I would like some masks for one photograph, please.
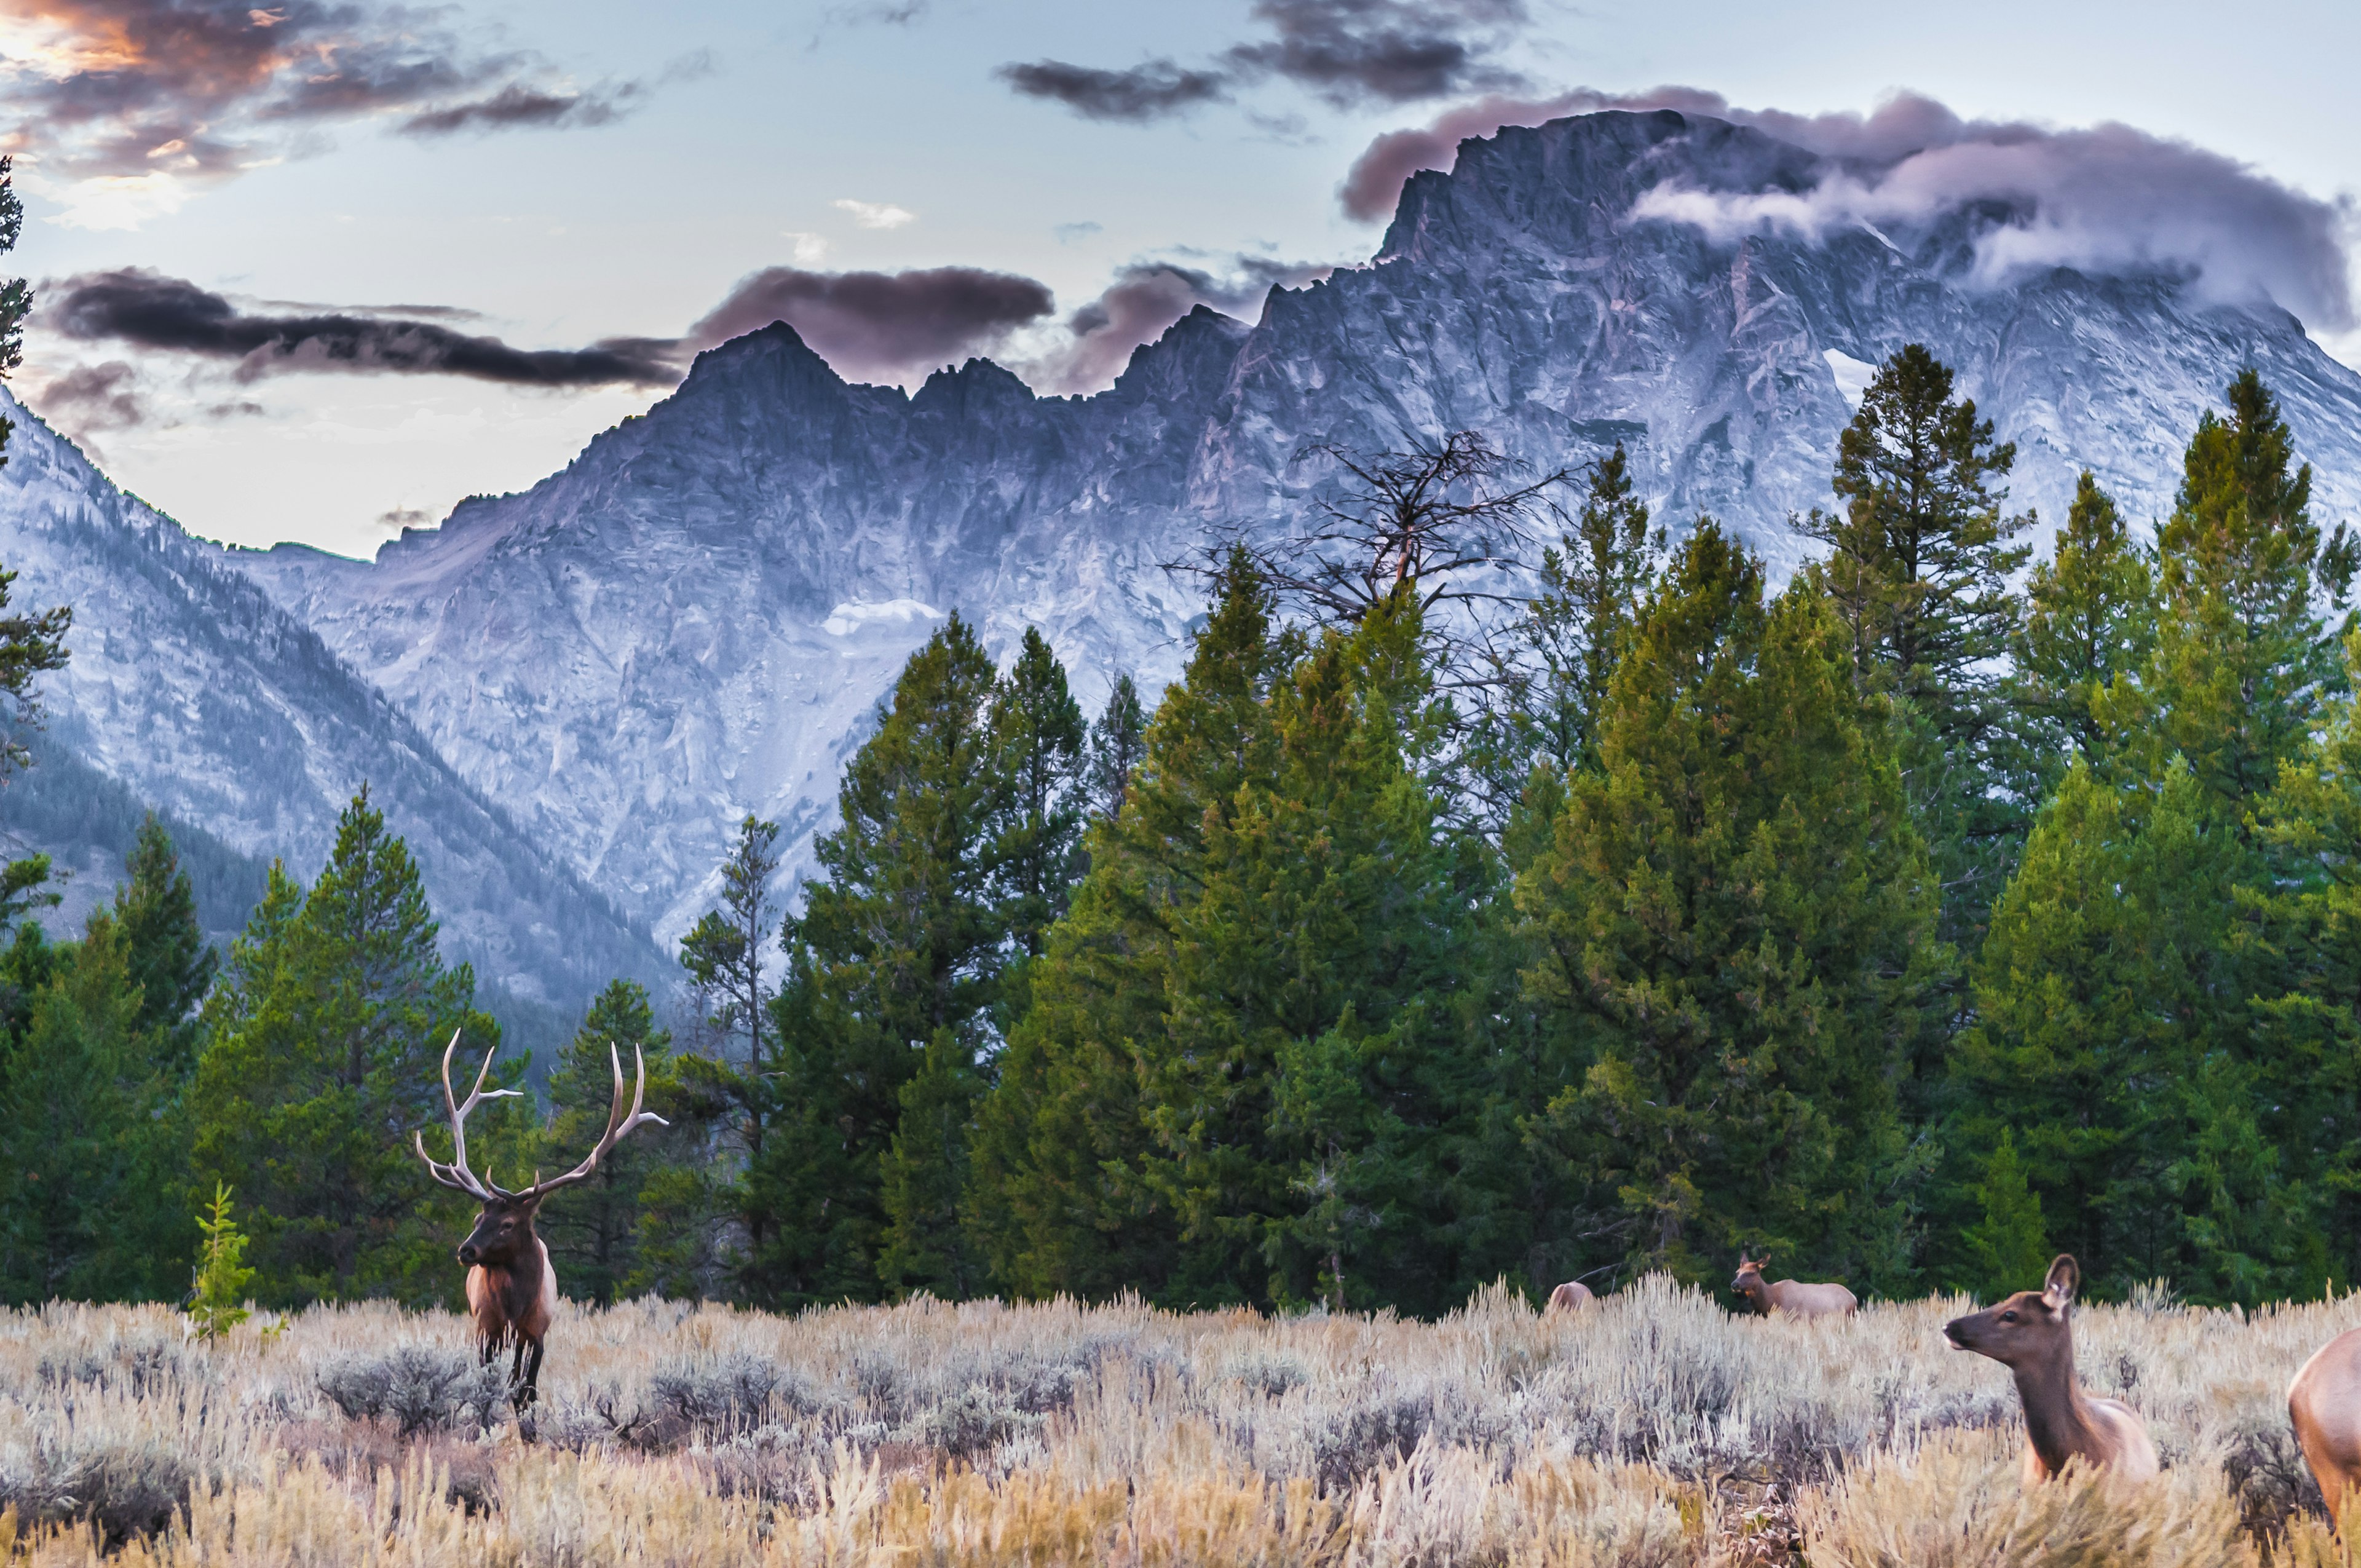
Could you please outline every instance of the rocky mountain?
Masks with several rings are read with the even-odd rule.
[[[39,685],[50,717],[35,767],[0,794],[0,826],[83,874],[68,889],[79,909],[111,882],[143,807],[158,810],[180,831],[199,878],[201,913],[217,934],[244,923],[239,904],[258,895],[260,864],[276,856],[307,882],[327,857],[337,814],[364,784],[416,854],[451,957],[476,962],[489,1008],[531,1036],[545,1036],[598,984],[618,972],[658,979],[668,968],[644,929],[544,851],[451,767],[398,707],[211,547],[104,479],[73,445],[0,392],[0,411],[16,424],[0,475],[0,561],[20,575],[11,592],[18,605],[74,607],[69,666]]]
[[[2329,515],[2361,503],[2361,378],[2322,353],[2284,310],[2213,302],[2169,271],[2114,276],[2056,268],[1994,280],[1975,265],[1979,237],[2022,216],[1981,202],[1910,225],[1730,233],[1635,211],[1651,193],[1806,191],[1829,166],[1753,128],[1666,112],[1585,115],[1464,144],[1455,171],[1415,175],[1375,259],[1302,289],[1275,291],[1251,326],[1201,310],[1139,351],[1112,390],[1089,398],[1041,398],[988,361],[939,372],[915,393],[844,383],[784,324],[708,351],[673,397],[595,439],[571,466],[525,493],[467,501],[438,529],[409,532],[366,565],[294,548],[214,555],[223,572],[243,572],[386,698],[437,759],[553,861],[668,938],[705,907],[730,826],[749,810],[783,821],[797,858],[831,817],[837,773],[905,656],[942,615],[957,609],[1005,653],[1028,622],[1043,627],[1092,705],[1124,669],[1153,686],[1177,671],[1196,603],[1191,587],[1160,568],[1228,530],[1280,535],[1338,476],[1312,444],[1371,450],[1475,428],[1535,465],[1580,463],[1621,440],[1659,516],[1677,523],[1709,510],[1784,569],[1803,557],[1787,514],[1824,501],[1836,438],[1872,366],[1908,341],[1929,344],[2020,449],[2015,499],[2059,516],[2079,467],[2092,466],[2136,518],[2167,509],[2187,433],[2241,364],[2256,363],[2279,394]],[[111,729],[123,766],[146,740]]]

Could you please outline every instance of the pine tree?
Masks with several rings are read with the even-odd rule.
[[[989,855],[995,876],[996,905],[1018,950],[1030,959],[1041,955],[1044,932],[1064,910],[1068,893],[1080,872],[1081,834],[1087,809],[1079,782],[1088,732],[1079,707],[1069,694],[1065,672],[1036,628],[1027,627],[1017,659],[994,693],[989,719],[994,766],[1002,784]]]
[[[241,1232],[232,1212],[230,1189],[216,1181],[213,1196],[196,1223],[203,1239],[199,1248],[188,1313],[192,1331],[203,1343],[219,1338],[250,1317],[244,1295],[257,1271],[243,1266],[243,1254],[249,1240]]]
[[[2268,884],[2248,890],[2242,912],[2253,924],[2259,1057],[2269,1067],[2274,1102],[2284,1107],[2283,1141],[2292,1179],[2304,1184],[2312,1234],[2318,1237],[2317,1275],[2298,1285],[2304,1294],[2325,1285],[2347,1289],[2361,1277],[2361,1003],[2356,997],[2352,976],[2361,972],[2361,707],[2348,692],[2361,665],[2361,634],[2346,641],[2347,694],[2330,702],[2322,737],[2299,761],[2283,768],[2277,787],[2255,808],[2255,820],[2275,874]]]
[[[389,1294],[416,1303],[454,1299],[459,1280],[446,1260],[456,1211],[423,1176],[409,1147],[411,1132],[443,1118],[438,1072],[444,1047],[456,1031],[471,1054],[495,1047],[498,1025],[475,1007],[472,969],[445,966],[418,869],[364,788],[339,817],[334,850],[308,894],[274,863],[265,897],[228,957],[222,983],[206,1003],[192,1101],[197,1175],[248,1193],[257,1264],[275,1302]],[[505,1119],[495,1113],[469,1130],[488,1151],[496,1149]]]
[[[652,1127],[617,1144],[589,1179],[542,1211],[537,1223],[563,1291],[572,1299],[601,1304],[616,1302],[634,1288],[653,1288],[655,1268],[642,1262],[640,1222],[642,1191],[665,1168],[684,1162],[679,1132]],[[646,1065],[648,1106],[661,1113],[678,1098],[678,1071],[669,1054],[670,1035],[656,1025],[646,989],[637,981],[617,978],[593,1000],[575,1035],[555,1058],[546,1079],[550,1116],[539,1140],[551,1168],[570,1168],[602,1135],[610,1115],[616,1061],[630,1080],[635,1076],[635,1056]]]
[[[2274,1217],[2290,1195],[2246,1132],[2255,1090],[2241,1061],[2246,1007],[2231,929],[2237,884],[2252,874],[2252,859],[2236,833],[2209,809],[2202,784],[2180,762],[2149,786],[2114,788],[2079,762],[2037,820],[2021,866],[1997,907],[1975,971],[1976,1022],[1952,1046],[1952,1123],[1945,1141],[1990,1184],[1989,1159],[2004,1132],[2013,1134],[2026,1182],[2040,1203],[2048,1242],[2075,1253],[2094,1290],[2122,1290],[2141,1280],[2168,1277],[2195,1300],[2257,1299],[2273,1277],[2291,1283],[2297,1259]],[[1948,1263],[1960,1284],[1976,1278],[1976,1259]]]
[[[1144,756],[1147,718],[1132,677],[1127,674],[1117,676],[1101,717],[1092,726],[1085,774],[1093,814],[1112,819],[1121,809],[1133,773]]]
[[[764,953],[779,915],[770,886],[778,871],[777,825],[750,814],[742,818],[731,848],[721,865],[721,905],[704,914],[681,941],[681,960],[706,1005],[708,1025],[725,1043],[723,1055],[740,1057],[747,1076],[759,1079],[766,1069],[768,1011],[774,989],[764,981]],[[748,1130],[749,1156],[760,1157],[762,1127],[758,1117]]]
[[[1235,791],[1234,812],[1207,825],[1197,897],[1173,914],[1164,1029],[1137,1043],[1145,1120],[1155,1136],[1144,1176],[1185,1225],[1178,1286],[1202,1301],[1396,1303],[1432,1312],[1468,1287],[1440,1231],[1437,1148],[1475,1102],[1475,1058],[1456,1010],[1486,862],[1440,827],[1440,806],[1421,777],[1420,761],[1440,746],[1441,719],[1431,705],[1417,595],[1409,589],[1373,607],[1352,636],[1331,630],[1269,697],[1275,769]]]
[[[197,1011],[211,986],[219,959],[199,927],[190,878],[181,867],[170,837],[152,813],[145,819],[126,866],[128,880],[116,890],[113,908],[126,939],[132,979],[143,993],[137,1029],[157,1035],[166,1052],[164,1066],[177,1077],[193,1069],[197,1041]]]
[[[33,1000],[27,1028],[0,1059],[0,1292],[11,1303],[137,1299],[177,1293],[190,1247],[155,1212],[164,1153],[153,1146],[152,1120],[159,1106],[148,1041],[137,1029],[142,997],[131,976],[124,931],[104,909],[93,912],[82,939],[60,954]]]
[[[2116,680],[2143,678],[2154,647],[2156,626],[2153,573],[2113,501],[2086,469],[2079,478],[2077,491],[2049,560],[2036,566],[2026,589],[2024,614],[2011,650],[2010,703],[2026,718],[2052,788],[2073,756],[2102,767],[2110,754],[2110,733],[2099,716],[2108,689]]]
[[[1537,994],[1583,1042],[1588,1066],[1529,1125],[1534,1143],[1559,1161],[1575,1195],[1563,1223],[1615,1243],[1631,1264],[1705,1279],[1740,1245],[1773,1246],[1790,1265],[1891,1290],[1907,1283],[1910,1167],[1894,1092],[1944,955],[1930,939],[1935,899],[1926,853],[1907,813],[1883,712],[1854,686],[1847,633],[1808,580],[1764,606],[1762,565],[1703,519],[1660,585],[1612,685],[1599,739],[1601,769],[1575,778],[1548,852],[1521,876],[1515,896],[1543,955],[1531,975]]]
[[[2015,445],[1993,443],[1992,421],[1979,420],[1973,400],[1954,398],[1954,375],[1920,345],[1903,347],[1880,367],[1840,440],[1832,488],[1843,509],[1833,516],[1816,509],[1795,525],[1833,551],[1816,574],[1850,634],[1855,663],[1869,689],[1896,696],[1904,721],[1903,762],[1942,885],[1942,931],[1947,938],[1968,947],[2007,873],[2026,825],[2025,780],[1995,664],[2007,650],[2018,612],[2008,581],[2031,553],[2009,543],[2033,522],[2032,514],[2005,515],[2004,481],[2014,463]]]
[[[888,1168],[891,1162],[932,1158],[939,1145],[915,1138],[894,1154],[905,1086],[918,1073],[938,1036],[948,1031],[959,1073],[972,1073],[999,989],[1008,930],[995,896],[994,843],[1008,793],[990,718],[998,682],[972,629],[955,615],[906,663],[873,735],[849,762],[840,795],[842,825],[815,847],[823,873],[786,931],[794,968],[774,1010],[787,1056],[781,1085],[804,1130],[750,1174],[785,1202],[806,1203],[797,1224],[749,1263],[763,1299],[785,1304],[878,1295],[880,1289],[956,1289],[946,1277],[905,1273],[881,1280],[879,1262],[935,1256],[917,1238],[942,1216],[886,1208],[886,1195],[939,1191],[940,1174]]]
[[[1982,1222],[1963,1234],[1964,1245],[1976,1274],[1971,1291],[1983,1300],[1997,1300],[2025,1287],[2023,1281],[2041,1277],[2054,1254],[2048,1243],[2039,1195],[2030,1190],[2012,1131],[2005,1128],[1984,1166],[1983,1178],[1971,1190],[1982,1209]]]
[[[2108,721],[2146,734],[2151,773],[2175,751],[2186,757],[2202,784],[2233,822],[2275,784],[2281,763],[2295,758],[2319,726],[2324,704],[2345,685],[2337,632],[2325,625],[2314,594],[2334,606],[2345,600],[2354,577],[2356,545],[2341,526],[2325,537],[2310,516],[2311,467],[2294,470],[2290,434],[2271,395],[2250,367],[2227,388],[2228,419],[2206,411],[2189,446],[2174,513],[2159,531],[2158,633],[2151,666],[2143,686],[2103,703]]]
[[[977,1110],[966,1221],[998,1285],[1016,1295],[1104,1297],[1127,1288],[1160,1298],[1173,1279],[1180,1222],[1144,1176],[1150,1144],[1143,1120],[1135,1051],[1162,1028],[1178,916],[1202,895],[1208,836],[1234,816],[1242,786],[1274,776],[1279,752],[1268,697],[1301,652],[1301,641],[1275,625],[1273,595],[1250,554],[1233,549],[1213,581],[1213,607],[1180,681],[1168,689],[1150,724],[1119,814],[1100,817],[1090,828],[1090,869],[1029,980],[1026,1013],[1013,1025],[994,1086]]]

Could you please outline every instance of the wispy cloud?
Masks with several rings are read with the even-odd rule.
[[[832,204],[850,214],[860,227],[875,230],[889,230],[904,226],[915,221],[917,214],[897,205],[865,202],[849,198],[836,200]]]
[[[1339,108],[1425,101],[1473,91],[1513,89],[1525,81],[1498,57],[1530,24],[1525,0],[1257,0],[1250,13],[1266,35],[1236,43],[1196,66],[1164,57],[1114,70],[1050,59],[1005,64],[995,72],[1020,94],[1056,102],[1091,119],[1139,123],[1169,117],[1231,96],[1235,89],[1272,79],[1283,80]]]

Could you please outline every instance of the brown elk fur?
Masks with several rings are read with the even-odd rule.
[[[1731,1288],[1748,1300],[1757,1313],[1765,1317],[1776,1312],[1797,1317],[1853,1316],[1859,1305],[1852,1292],[1841,1284],[1765,1279],[1762,1270],[1766,1260],[1750,1260],[1743,1253]]]

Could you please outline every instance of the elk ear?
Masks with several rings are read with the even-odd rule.
[[[2045,1281],[2044,1295],[2053,1308],[2062,1310],[2071,1303],[2079,1288],[2080,1278],[2079,1266],[2071,1255],[2060,1254],[2052,1263]]]

